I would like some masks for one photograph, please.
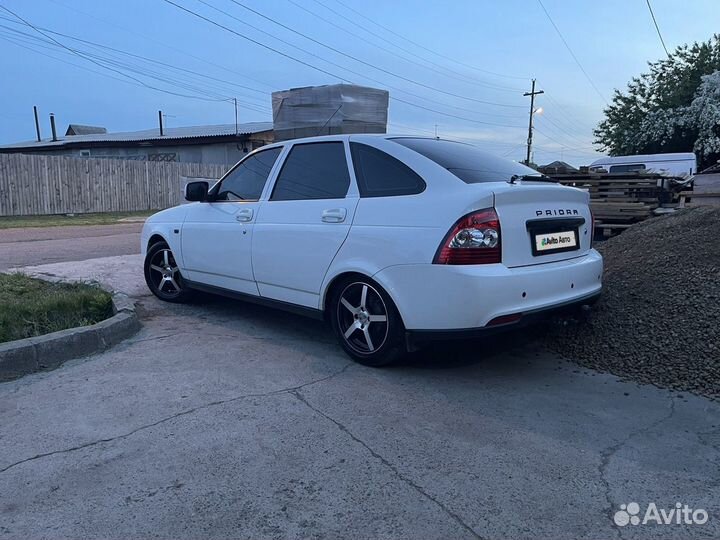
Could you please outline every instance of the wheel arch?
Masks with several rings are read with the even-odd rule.
[[[168,244],[168,243],[164,236],[156,232],[154,232],[150,237],[146,245],[146,251],[153,245],[159,242],[164,242],[162,243]]]
[[[353,270],[348,270],[339,273],[330,278],[323,291],[320,301],[320,308],[323,313],[324,320],[329,320],[329,310],[327,309],[329,300],[337,286],[346,279],[355,276],[363,279],[367,279],[379,285],[383,290],[391,299],[397,311],[404,326],[404,319],[402,310],[394,291],[385,283],[381,280],[376,279],[377,273],[371,276],[361,271]]]

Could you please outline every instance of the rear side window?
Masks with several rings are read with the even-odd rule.
[[[294,145],[285,161],[274,187],[270,201],[286,200],[328,199],[344,198],[347,193],[350,183],[344,146],[342,142],[324,142]]]
[[[406,165],[397,159],[378,149],[359,143],[350,143],[351,155],[361,197],[376,197],[410,195],[421,193],[425,189],[426,185],[422,178]]]
[[[471,184],[475,183],[509,181],[514,175],[523,176],[529,175],[541,176],[537,171],[515,162],[495,156],[481,150],[473,145],[445,140],[407,137],[408,138],[393,138],[392,141],[407,147],[430,159],[446,169],[464,182]]]
[[[622,173],[640,171],[647,169],[644,164],[628,164],[626,165],[618,165],[610,166],[609,171],[611,173]]]
[[[221,201],[246,200],[259,200],[271,170],[281,151],[282,147],[276,147],[258,152],[248,157],[237,165],[221,182],[213,199]]]

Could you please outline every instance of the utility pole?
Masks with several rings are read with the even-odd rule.
[[[235,110],[235,135],[238,135],[238,115],[237,102],[237,98],[233,98]]]
[[[527,147],[527,151],[526,156],[525,165],[530,166],[532,144],[533,130],[533,116],[535,111],[534,106],[534,102],[535,96],[544,93],[542,90],[536,91],[535,90],[536,79],[532,79],[532,86],[531,91],[523,94],[524,97],[530,96],[531,100],[530,103],[529,126],[528,130]]]
[[[36,134],[38,143],[39,142],[41,142],[41,136],[40,127],[39,123],[37,106],[33,106],[34,118],[35,122]]]

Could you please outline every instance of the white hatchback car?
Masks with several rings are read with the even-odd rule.
[[[295,140],[269,145],[250,153],[211,188],[207,182],[192,182],[186,186],[185,199],[195,202],[156,213],[146,221],[141,239],[147,285],[158,298],[174,302],[185,301],[195,289],[272,305],[327,319],[345,351],[356,361],[370,365],[384,365],[423,340],[467,336],[517,326],[557,308],[591,304],[601,292],[603,263],[600,254],[592,248],[593,224],[586,191],[559,185],[528,167],[487,154],[471,145],[439,139],[382,135],[338,135]]]

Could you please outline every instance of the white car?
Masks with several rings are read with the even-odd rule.
[[[287,141],[266,146],[249,154],[212,187],[206,182],[190,182],[185,189],[186,200],[195,202],[159,212],[146,220],[141,239],[147,285],[158,298],[173,302],[185,301],[194,290],[212,292],[279,307],[328,320],[345,351],[356,361],[369,365],[384,365],[424,340],[477,335],[489,331],[517,326],[557,308],[591,304],[602,291],[602,256],[592,248],[593,224],[586,191],[562,186],[520,164],[492,156],[471,145],[439,139],[382,135],[337,135]]]

